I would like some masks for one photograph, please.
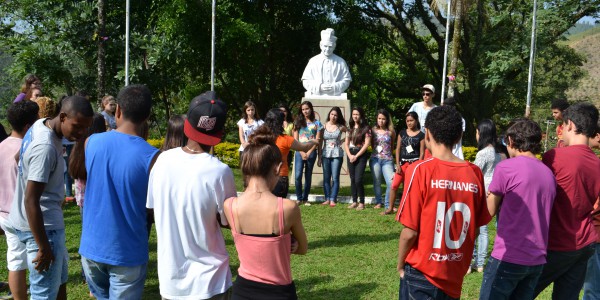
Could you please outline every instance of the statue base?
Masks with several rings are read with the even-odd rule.
[[[306,91],[304,96],[303,99],[310,99],[306,101],[321,100],[348,100],[347,95],[347,93],[342,93],[338,96],[322,95],[316,95],[309,93],[311,92]]]
[[[301,102],[308,101],[312,103],[315,114],[315,118],[321,122],[324,127],[330,110],[335,106],[339,107],[346,122],[346,126],[348,126],[348,122],[351,117],[351,105],[350,100],[346,99],[348,94],[344,93],[340,96],[322,96],[310,95],[310,97],[303,97]],[[340,173],[340,186],[350,186],[350,180],[347,165],[347,157],[344,153],[343,161]],[[315,165],[313,171],[311,186],[314,187],[323,187],[323,174],[322,167],[318,167],[315,161]],[[295,185],[295,169],[296,165],[294,163],[294,173],[291,174],[290,179],[290,184],[291,186]],[[347,134],[343,134],[342,137],[345,138]],[[304,175],[303,177],[303,183],[304,181]]]

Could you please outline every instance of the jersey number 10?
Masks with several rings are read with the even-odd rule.
[[[433,248],[441,249],[442,238],[444,240],[447,248],[452,249],[459,249],[466,239],[471,218],[471,213],[470,209],[466,204],[458,202],[451,204],[446,212],[446,202],[438,202],[437,208],[435,229],[434,232]],[[458,240],[451,240],[450,233],[451,223],[455,214],[456,213],[461,213],[463,217],[463,224]]]

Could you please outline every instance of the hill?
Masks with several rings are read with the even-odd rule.
[[[566,92],[568,99],[573,100],[584,100],[593,102],[595,105],[600,106],[600,51],[597,50],[600,49],[600,26],[595,26],[595,27],[579,33],[571,35],[568,38],[567,44],[585,57],[586,61],[583,66],[583,68],[588,74],[578,82],[578,86],[570,89]]]

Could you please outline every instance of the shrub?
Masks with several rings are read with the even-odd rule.
[[[214,147],[214,155],[219,158],[222,162],[226,164],[231,168],[239,168],[240,163],[239,158],[239,144],[227,142],[222,142]],[[159,149],[163,146],[164,138],[159,139],[148,139],[147,142],[154,147]]]
[[[478,151],[476,147],[469,146],[465,146],[464,148],[463,146],[463,155],[465,160],[467,161],[474,162],[475,160],[476,155]]]

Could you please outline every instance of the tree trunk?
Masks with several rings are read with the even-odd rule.
[[[105,4],[105,0],[97,0],[98,14],[97,44],[98,47],[97,52],[97,97],[99,102],[106,94],[106,73],[105,58],[106,54],[105,43],[104,36],[105,38],[105,25],[106,21]]]
[[[462,27],[463,4],[461,0],[457,0],[455,3],[456,6],[454,12],[455,18],[453,26],[452,48],[451,57],[451,62],[449,71],[448,76],[452,75],[456,79],[457,71],[457,67],[459,58],[460,48],[461,31]],[[448,92],[447,97],[453,97],[455,93],[456,84],[455,80],[451,80],[453,81],[448,81]],[[443,97],[445,95],[440,95]]]

